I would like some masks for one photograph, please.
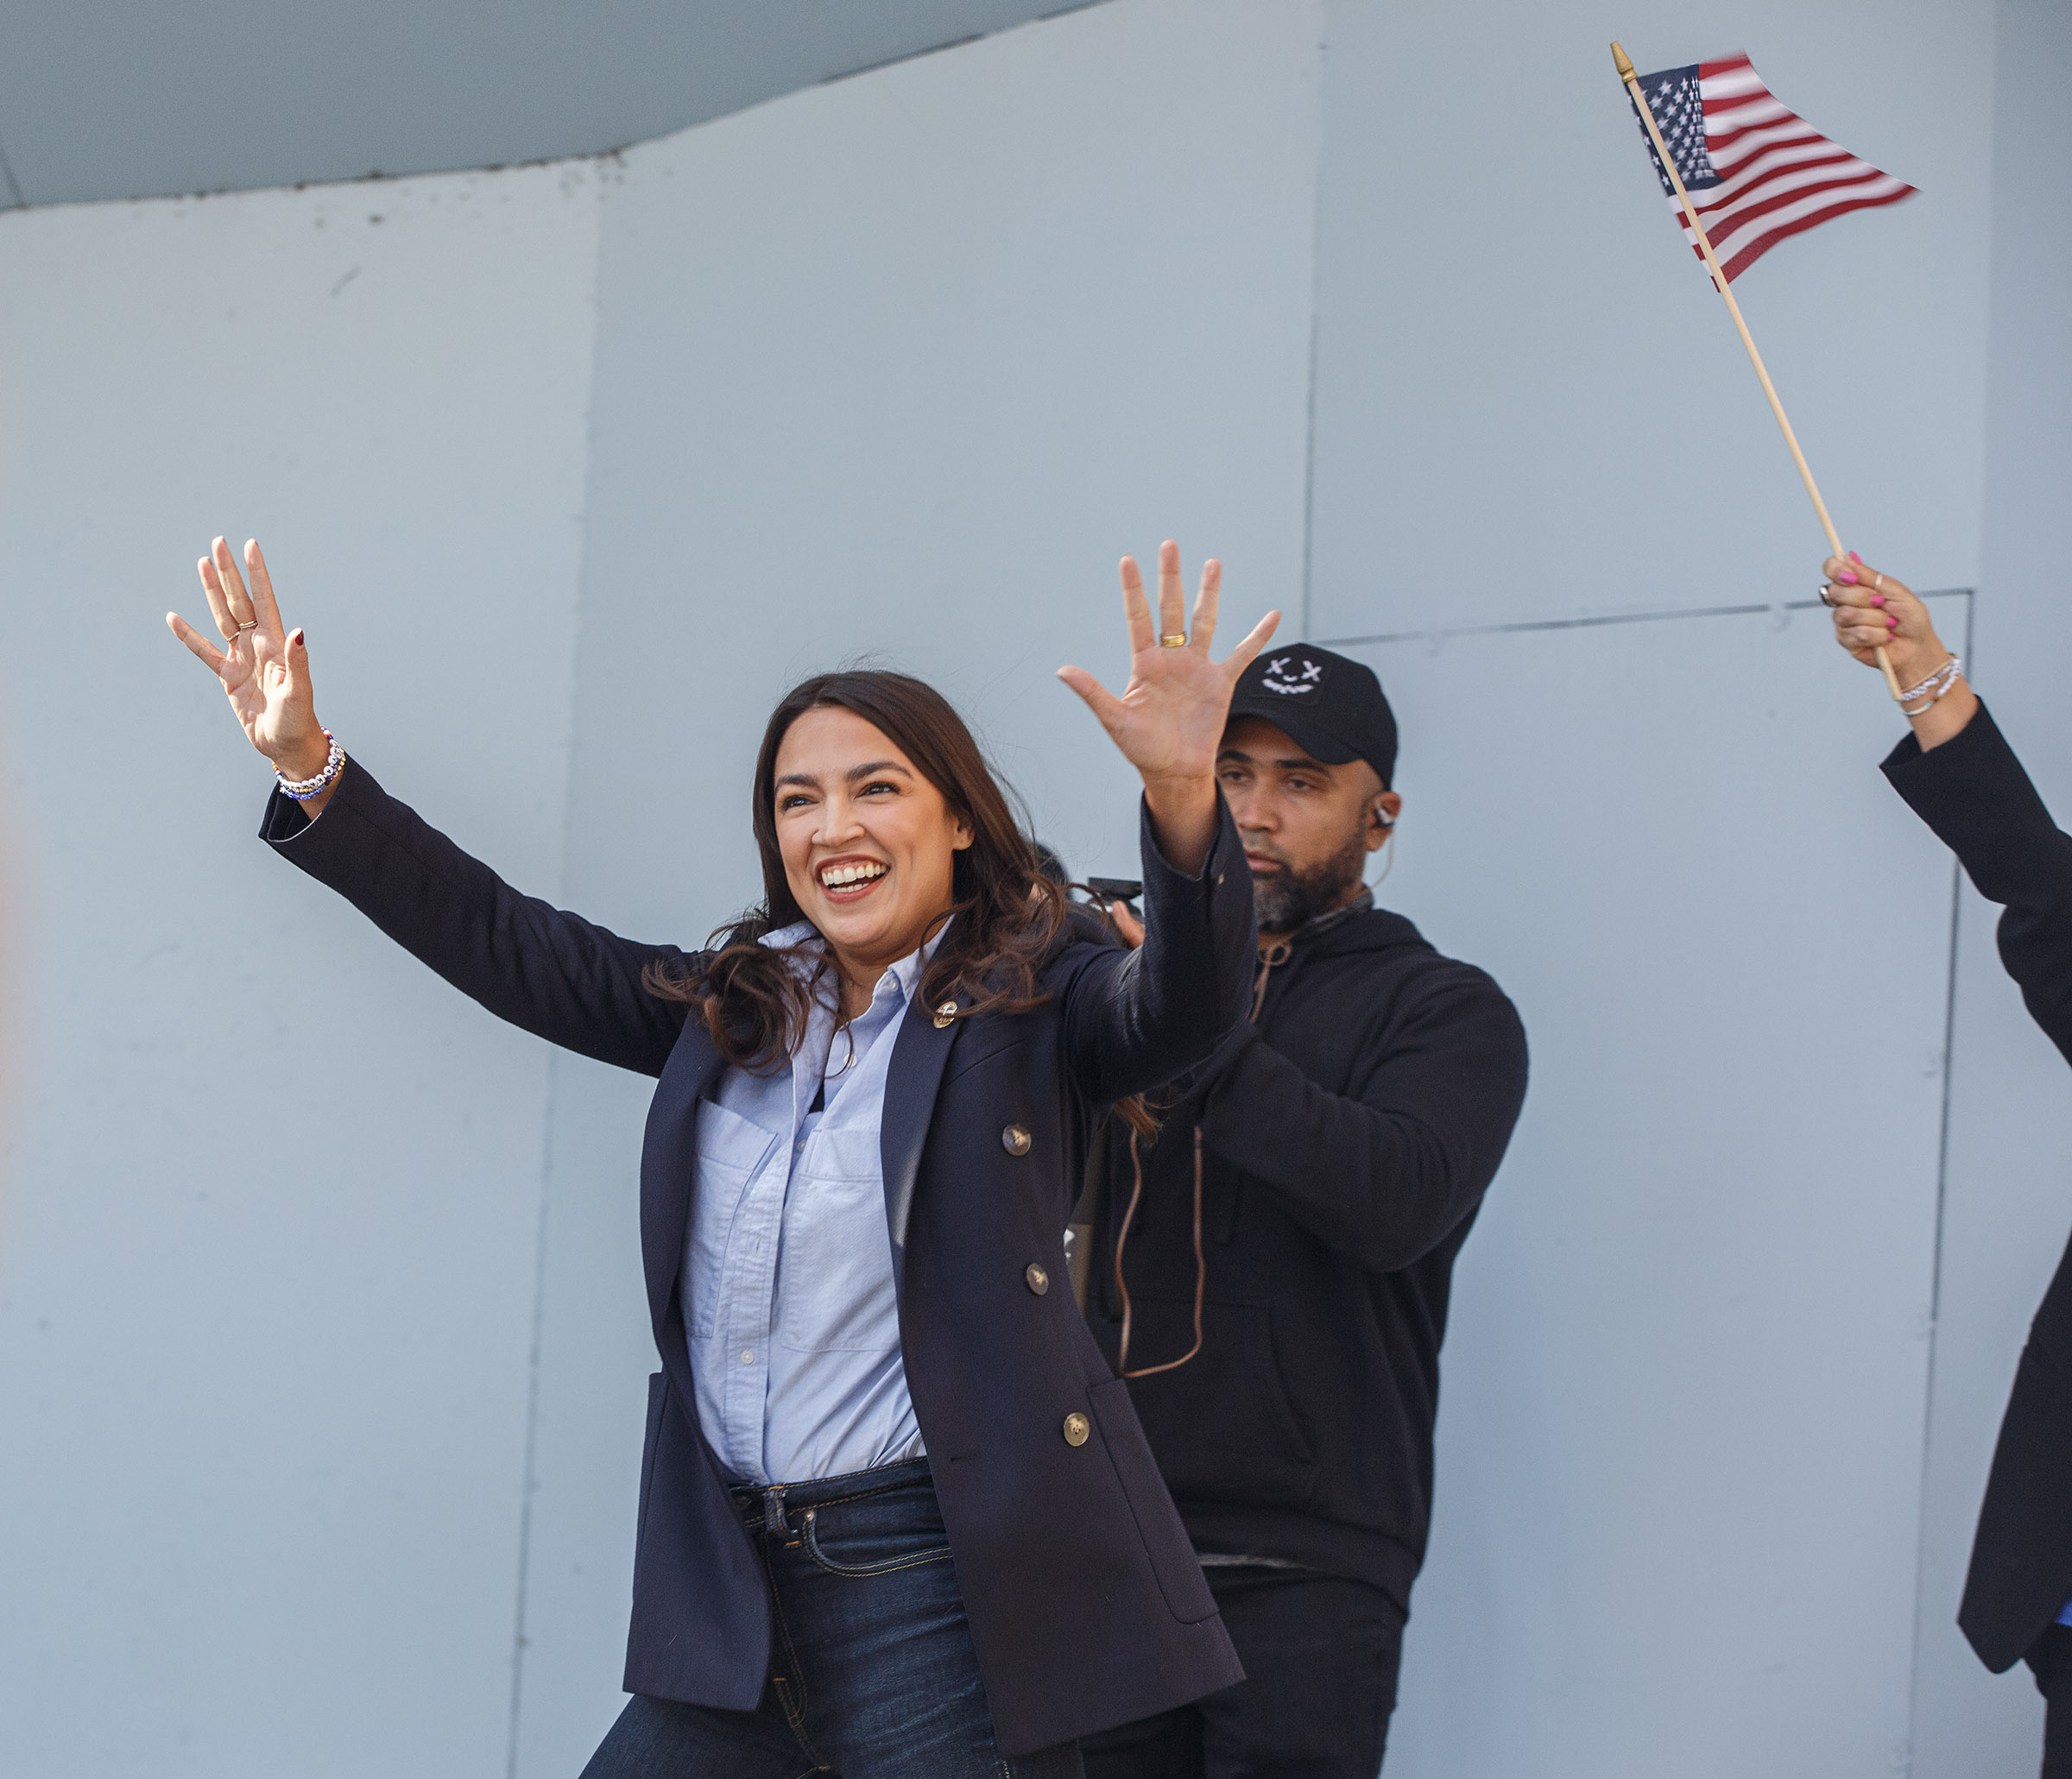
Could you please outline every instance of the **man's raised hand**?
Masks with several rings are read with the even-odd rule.
[[[1090,672],[1077,666],[1061,667],[1058,676],[1085,701],[1121,750],[1149,785],[1159,780],[1211,779],[1235,681],[1273,634],[1280,615],[1268,613],[1222,663],[1210,658],[1218,609],[1221,565],[1212,558],[1203,565],[1191,633],[1184,619],[1178,546],[1168,539],[1159,552],[1159,611],[1155,627],[1137,563],[1127,555],[1121,561],[1121,578],[1130,652],[1130,678],[1120,697],[1108,691]]]
[[[1215,823],[1215,764],[1236,680],[1274,633],[1280,614],[1270,611],[1221,664],[1210,656],[1218,608],[1220,564],[1212,558],[1204,564],[1190,633],[1185,621],[1178,546],[1169,539],[1160,546],[1159,613],[1156,627],[1135,559],[1124,556],[1120,573],[1131,657],[1129,678],[1121,696],[1110,692],[1086,669],[1067,666],[1058,676],[1084,700],[1143,781],[1159,845],[1172,865],[1191,873],[1199,869],[1213,837]]]

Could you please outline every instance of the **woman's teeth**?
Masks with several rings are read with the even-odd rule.
[[[886,874],[887,867],[875,861],[831,867],[822,871],[820,877],[824,887],[836,888],[874,879]]]

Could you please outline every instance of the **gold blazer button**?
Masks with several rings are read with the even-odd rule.
[[[1040,1296],[1047,1292],[1049,1283],[1049,1277],[1045,1268],[1039,1264],[1032,1264],[1025,1269],[1025,1277],[1028,1289],[1034,1294]]]
[[[1020,1157],[1029,1153],[1033,1140],[1027,1128],[1017,1124],[1011,1124],[1003,1128],[1001,1139],[1004,1149],[1011,1155]]]
[[[1075,1410],[1064,1418],[1062,1428],[1063,1435],[1067,1444],[1075,1448],[1083,1446],[1090,1437],[1090,1427],[1087,1416]]]
[[[952,1000],[944,1002],[938,1006],[933,1016],[933,1025],[936,1029],[944,1029],[951,1025],[957,1013],[957,1003]]]

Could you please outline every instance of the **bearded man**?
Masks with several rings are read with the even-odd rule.
[[[1089,1779],[1217,1779],[1237,1775],[1374,1779],[1384,1750],[1412,1586],[1424,1556],[1430,1512],[1438,1360],[1453,1264],[1505,1151],[1526,1090],[1526,1037],[1512,1005],[1487,974],[1439,955],[1405,918],[1377,909],[1363,876],[1399,819],[1394,716],[1371,669],[1328,651],[1300,645],[1260,656],[1240,678],[1219,758],[1219,776],[1253,874],[1260,953],[1250,1021],[1199,1071],[1152,1098],[1160,1128],[1147,1140],[1116,1120],[1080,1209],[1088,1322],[1130,1392],[1248,1677],[1223,1693],[1083,1743]]]

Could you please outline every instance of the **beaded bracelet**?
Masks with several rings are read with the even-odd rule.
[[[1940,668],[1913,687],[1901,692],[1896,700],[1905,716],[1911,719],[1924,714],[1953,688],[1961,669],[1961,658],[1952,655]],[[1907,705],[1916,700],[1926,700],[1915,709],[1908,710]]]
[[[298,802],[308,801],[321,793],[335,780],[344,761],[344,752],[328,729],[323,731],[329,746],[326,765],[319,773],[306,779],[292,780],[276,768],[276,784],[283,794]]]

